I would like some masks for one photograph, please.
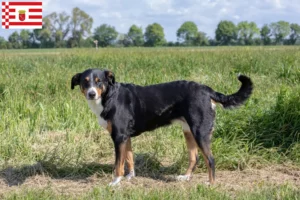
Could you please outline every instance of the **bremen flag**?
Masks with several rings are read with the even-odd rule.
[[[37,2],[24,1],[20,2],[2,2],[2,28],[7,29],[41,29],[42,27],[42,2]]]

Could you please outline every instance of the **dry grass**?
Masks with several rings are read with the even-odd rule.
[[[108,175],[99,177],[96,173],[88,177],[77,178],[71,177],[59,178],[49,177],[40,163],[35,165],[26,167],[21,170],[19,169],[9,168],[2,171],[0,181],[0,197],[9,193],[16,193],[20,191],[33,188],[37,190],[51,189],[53,191],[58,194],[66,194],[76,196],[89,192],[96,187],[105,187],[111,180],[111,176]],[[258,187],[262,187],[268,185],[276,186],[289,184],[293,186],[295,189],[300,188],[300,169],[295,167],[281,166],[269,166],[271,167],[260,169],[249,169],[241,171],[217,171],[217,182],[212,187],[222,191],[228,191],[233,197],[237,192],[244,191],[251,191]],[[187,182],[176,182],[173,175],[165,175],[161,174],[155,178],[147,176],[138,176],[130,181],[123,180],[122,184],[118,189],[129,189],[133,188],[147,190],[147,189],[156,190],[163,188],[175,190],[186,190],[197,186],[198,185],[206,185],[207,181],[207,174],[203,172],[194,175],[191,181]]]

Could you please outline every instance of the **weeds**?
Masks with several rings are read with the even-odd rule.
[[[117,82],[126,82],[145,85],[184,79],[203,83],[222,93],[229,94],[237,91],[239,83],[236,77],[237,73],[242,73],[252,77],[254,84],[254,92],[247,104],[235,110],[224,110],[218,106],[212,149],[217,162],[217,169],[242,169],[261,166],[271,163],[281,164],[287,161],[299,166],[300,112],[300,93],[299,80],[300,52],[298,47],[246,48],[234,47],[236,48],[161,48],[155,49],[137,48],[127,49],[71,50],[62,50],[57,54],[43,54],[30,55],[22,54],[18,55],[18,51],[2,51],[1,57],[0,102],[0,165],[3,170],[12,165],[19,167],[39,162],[44,164],[45,172],[57,177],[74,176],[81,174],[91,175],[97,171],[84,167],[90,163],[105,163],[113,161],[113,145],[109,136],[98,125],[94,115],[90,112],[86,103],[78,88],[74,91],[70,91],[70,80],[73,75],[88,68],[103,68],[112,70],[115,74]],[[183,172],[188,163],[185,144],[180,126],[171,126],[147,133],[133,140],[133,149],[141,169],[137,169],[141,177],[145,173],[163,173],[167,174]],[[176,192],[168,194],[168,190],[157,193],[167,198],[179,198]],[[93,197],[104,191],[95,189],[84,198]],[[39,194],[45,199],[54,197],[47,190]],[[206,170],[203,159],[200,159],[198,170]],[[222,193],[216,192],[215,199],[228,197]],[[160,196],[150,190],[149,195],[154,200]],[[199,186],[191,195],[206,190]],[[37,194],[28,191],[28,200]],[[252,200],[245,194],[240,195]],[[139,200],[138,196],[129,197]],[[109,170],[102,173],[110,174]],[[268,196],[268,192],[262,194]]]

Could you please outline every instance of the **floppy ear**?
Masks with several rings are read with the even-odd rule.
[[[78,73],[72,77],[71,84],[71,89],[73,90],[76,85],[79,85],[80,81],[80,79],[81,73]]]
[[[116,84],[115,83],[115,77],[113,72],[106,70],[105,73],[106,78],[107,78],[110,85]]]

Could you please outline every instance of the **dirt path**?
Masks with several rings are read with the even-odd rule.
[[[241,190],[246,190],[250,191],[254,188],[262,184],[266,184],[279,185],[288,183],[292,185],[296,188],[300,188],[300,170],[296,168],[281,166],[272,166],[272,167],[261,169],[249,169],[242,171],[217,171],[217,181],[215,187],[228,191],[233,192]],[[46,175],[35,175],[26,177],[24,180],[18,182],[14,182],[13,177],[18,174],[9,174],[14,173],[7,170],[4,175],[3,171],[0,180],[0,195],[6,194],[12,192],[16,192],[20,190],[33,188],[36,189],[41,189],[50,188],[58,193],[71,194],[73,195],[80,194],[90,191],[94,187],[107,185],[111,179],[111,175],[101,177],[97,177],[96,175],[85,178],[77,179],[71,178],[63,178],[59,179],[50,177]],[[207,180],[207,173],[198,173],[188,182],[178,182],[174,180],[174,176],[162,176],[161,178],[155,179],[148,177],[141,177],[139,176],[130,181],[123,180],[121,187],[124,188],[131,188],[140,187],[152,189],[161,188],[169,188],[167,187],[182,189],[197,185],[198,184],[205,184]]]

